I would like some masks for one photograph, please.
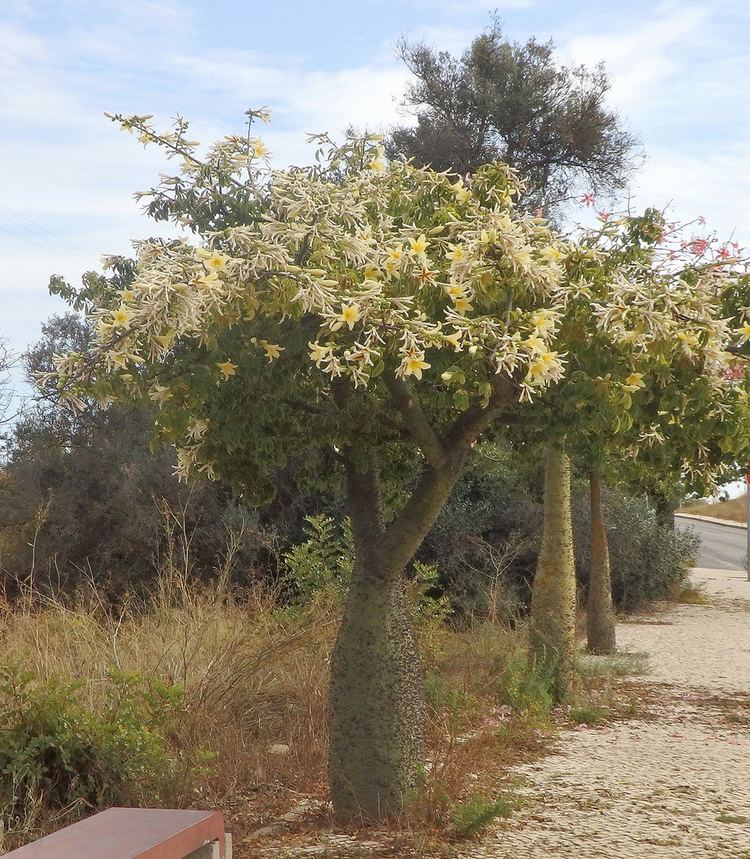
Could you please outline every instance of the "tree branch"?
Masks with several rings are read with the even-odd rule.
[[[394,373],[388,372],[384,376],[384,381],[394,403],[400,412],[407,428],[431,467],[439,470],[444,465],[446,458],[446,452],[440,439],[432,428],[425,414],[417,397],[402,378],[397,377]]]

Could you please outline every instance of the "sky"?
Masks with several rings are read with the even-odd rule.
[[[145,149],[103,117],[104,111],[154,114],[156,126],[165,129],[176,112],[191,120],[194,138],[207,142],[242,129],[247,107],[269,106],[273,123],[262,133],[277,166],[310,160],[307,132],[341,133],[348,125],[382,131],[409,118],[398,103],[409,76],[394,54],[401,36],[459,54],[497,11],[506,35],[516,40],[553,38],[563,62],[591,65],[603,61],[613,82],[609,103],[641,140],[648,159],[632,182],[633,207],[671,204],[676,220],[705,216],[708,229],[750,245],[750,102],[746,96],[750,79],[750,6],[746,0],[618,3],[563,0],[409,0],[319,0],[315,2],[229,0],[0,0],[0,337],[19,352],[39,338],[41,322],[66,306],[46,293],[50,275],[58,273],[77,285],[84,271],[99,268],[102,255],[130,252],[130,240],[164,233],[164,227],[150,224],[131,195],[152,185],[168,165],[157,151]]]

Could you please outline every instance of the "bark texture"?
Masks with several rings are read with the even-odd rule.
[[[611,591],[611,575],[607,534],[602,511],[601,493],[602,487],[601,476],[597,471],[590,474],[590,558],[589,587],[587,607],[587,642],[589,651],[596,654],[610,654],[616,651],[615,619]]]
[[[570,500],[570,460],[561,445],[549,445],[547,454],[545,481],[543,538],[532,593],[532,643],[536,659],[548,665],[553,673],[555,696],[560,701],[570,700],[575,693],[576,681],[575,658],[575,617],[576,585]]]
[[[425,718],[422,668],[415,636],[405,604],[403,577],[385,577],[360,569],[353,583],[332,659],[330,767],[330,787],[337,817],[370,821],[398,814],[402,810],[405,798],[414,787],[422,751],[422,732]]]

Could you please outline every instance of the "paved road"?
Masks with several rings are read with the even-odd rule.
[[[747,553],[746,543],[747,539],[746,530],[677,516],[676,521],[677,527],[684,529],[694,529],[701,538],[702,544],[696,564],[700,567],[713,569],[744,570],[744,559]]]

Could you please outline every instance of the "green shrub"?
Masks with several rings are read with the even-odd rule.
[[[491,798],[482,794],[471,797],[454,809],[452,817],[452,823],[457,833],[464,838],[469,838],[477,836],[496,819],[510,817],[519,804],[517,798],[509,794]]]
[[[341,524],[327,515],[306,516],[305,542],[293,547],[284,556],[288,581],[292,586],[294,602],[300,605],[308,604],[316,595],[325,594],[342,601],[351,579],[354,563],[353,539],[349,520],[345,518]],[[407,596],[414,610],[415,621],[421,625],[443,622],[452,611],[451,601],[441,590],[437,568],[416,560],[412,567],[407,586]]]
[[[694,564],[700,539],[694,533],[671,529],[658,523],[646,499],[632,497],[611,490],[605,493],[605,519],[609,542],[613,596],[616,606],[622,611],[629,612],[656,600],[663,599],[678,590],[685,581],[690,567]],[[589,548],[589,518],[587,490],[582,487],[575,493],[574,512],[577,563],[579,580],[584,589],[588,582]]]
[[[510,654],[506,666],[498,678],[497,682],[500,703],[511,707],[518,712],[522,712],[539,717],[548,715],[554,703],[554,667],[547,662],[536,661],[528,653],[518,650]]]
[[[39,683],[33,673],[5,667],[0,673],[0,813],[7,832],[23,831],[25,835],[42,830],[52,816],[58,824],[111,805],[136,803],[142,798],[152,804],[160,802],[161,790],[175,767],[165,738],[182,695],[178,687],[169,688],[153,680],[147,684],[135,674],[110,674],[95,707],[86,702],[83,683],[55,681]]]

